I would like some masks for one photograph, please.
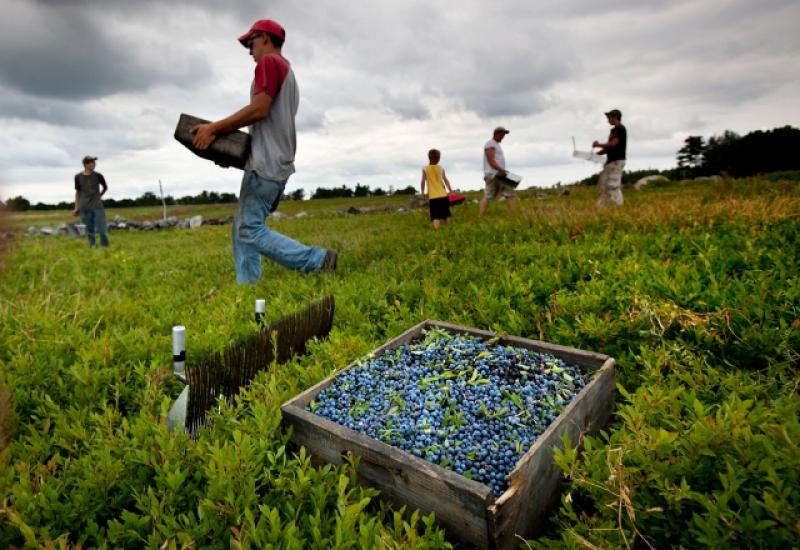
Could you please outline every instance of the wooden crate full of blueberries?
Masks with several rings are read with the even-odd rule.
[[[433,512],[452,540],[473,548],[513,548],[539,531],[550,509],[558,503],[560,471],[553,461],[553,448],[561,447],[565,432],[576,447],[586,433],[594,435],[607,424],[613,409],[615,361],[611,357],[597,353],[435,321],[424,321],[282,405],[283,422],[293,428],[292,442],[305,447],[317,461],[340,465],[349,455],[357,455],[359,480],[380,490],[383,499],[428,513]]]

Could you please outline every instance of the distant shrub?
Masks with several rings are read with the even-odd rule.
[[[792,171],[779,171],[764,175],[763,178],[767,180],[772,182],[785,181],[800,182],[800,170],[794,170]]]

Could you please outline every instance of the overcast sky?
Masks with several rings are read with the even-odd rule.
[[[619,107],[629,134],[627,169],[670,168],[687,135],[713,136],[729,129],[742,133],[785,125],[800,126],[800,2],[796,0],[605,0],[422,1],[410,0],[277,0],[272,2],[191,0],[0,0],[0,198],[22,195],[34,202],[73,200],[72,179],[84,154],[98,155],[97,170],[106,176],[111,198],[136,197],[147,191],[158,192],[158,180],[175,197],[207,190],[238,193],[241,173],[196,157],[172,138],[180,112],[211,119],[223,118],[248,103],[254,62],[235,39],[260,18],[277,19],[288,31],[283,53],[291,62],[300,87],[297,169],[286,190],[361,184],[374,188],[417,186],[428,148],[440,148],[445,169],[456,189],[482,189],[482,149],[494,126],[502,124],[512,130],[503,143],[509,169],[524,176],[523,187],[572,182],[594,173],[600,166],[571,157],[573,135],[581,150],[609,134],[603,111]]]

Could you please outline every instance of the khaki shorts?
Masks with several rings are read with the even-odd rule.
[[[623,169],[625,165],[625,160],[620,160],[607,163],[600,174],[597,186],[597,204],[600,206],[605,206],[610,204],[623,205],[623,197],[621,188]]]
[[[484,176],[485,186],[485,196],[488,200],[492,200],[500,198],[518,198],[513,188],[507,185],[493,175],[487,175]]]

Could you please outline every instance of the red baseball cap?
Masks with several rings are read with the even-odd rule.
[[[258,20],[253,24],[248,32],[238,38],[238,40],[243,46],[247,47],[246,41],[256,32],[263,32],[277,36],[285,40],[285,30],[280,24],[272,20]]]

